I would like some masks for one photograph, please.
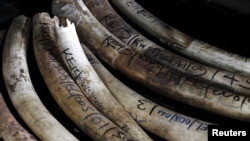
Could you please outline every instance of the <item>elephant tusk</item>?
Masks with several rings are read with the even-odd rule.
[[[88,60],[81,46],[75,27],[74,23],[70,23],[67,19],[67,23],[66,27],[61,26],[60,27],[58,21],[56,26],[56,30],[58,49],[65,64],[72,77],[76,82],[84,93],[89,99],[96,107],[98,109],[120,127],[135,139],[138,140],[143,140],[145,141],[152,140],[144,131],[126,111],[110,92],[98,75]]]
[[[94,68],[105,84],[116,98],[131,115],[136,119],[137,123],[150,132],[166,140],[182,141],[191,137],[193,141],[198,141],[207,140],[208,132],[208,125],[215,124],[196,119],[171,110],[164,107],[158,104],[151,100],[144,97],[124,84],[116,78],[110,73],[87,47],[83,46],[83,48],[86,53],[89,60]],[[176,120],[180,119],[182,120],[178,122],[170,122]],[[176,118],[170,120],[175,114]]]
[[[249,58],[221,49],[215,46],[209,44],[197,39],[193,38],[169,25],[158,18],[145,9],[134,0],[111,0],[112,4],[114,5],[129,18],[140,27],[163,43],[168,47],[184,55],[209,65],[213,66],[240,74],[246,76],[250,76],[250,63]]]
[[[22,15],[20,15],[13,20],[8,31],[4,45],[3,52],[3,60],[2,65],[4,82],[8,92],[10,98],[13,105],[23,120],[39,139],[46,141],[52,140],[55,141],[77,141],[77,139],[62,125],[57,121],[45,107],[39,98],[32,84],[29,72],[27,61],[27,51],[30,31],[31,25],[31,19]]]
[[[248,121],[249,111],[249,103],[248,101],[249,97],[219,87],[213,86],[209,83],[195,79],[196,78],[189,77],[182,74],[149,58],[144,54],[136,51],[127,46],[127,45],[112,34],[95,19],[93,15],[89,14],[89,10],[83,2],[78,1],[67,4],[66,2],[57,2],[52,3],[52,8],[53,14],[59,17],[68,19],[75,23],[79,38],[83,43],[89,47],[91,51],[103,61],[122,73],[132,80],[137,82],[144,86],[149,88],[159,94],[193,106],[195,107],[221,115],[239,120]],[[229,74],[227,78],[231,78]]]
[[[16,119],[7,106],[4,99],[2,94],[0,92],[0,138],[1,138],[7,141],[28,141],[26,140],[33,141],[37,141],[37,140],[33,135],[32,133],[31,133],[22,126]]]
[[[59,52],[57,48],[57,44],[55,30],[55,20],[59,20],[55,17],[52,19],[50,18],[48,13],[37,13],[33,18],[33,45],[36,59],[38,66],[43,78],[53,97],[61,108],[74,123],[85,133],[94,140],[98,141],[103,140],[108,141],[108,140],[112,141],[117,140],[117,136],[124,134],[124,131],[105,116],[93,105],[83,93],[76,83],[72,78],[66,68],[60,56]]]

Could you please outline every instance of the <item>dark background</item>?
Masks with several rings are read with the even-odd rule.
[[[224,5],[222,0],[218,0],[217,2],[210,2],[207,0],[171,0],[153,1],[137,0],[143,7],[163,20],[174,27],[186,33],[187,34],[223,49],[245,56],[250,57],[249,44],[250,22],[249,18],[250,14],[245,7],[250,7],[250,3],[244,0],[235,0],[236,4],[233,3]],[[53,99],[44,83],[37,67],[32,48],[27,51],[29,51],[28,61],[32,81],[39,96],[45,105],[57,119],[75,135],[82,140],[91,140],[80,131],[60,109]],[[0,0],[0,29],[8,29],[12,19],[16,16],[22,14],[32,18],[33,15],[39,12],[47,12],[51,14],[51,1],[47,0],[36,0],[31,1],[25,0],[20,1],[16,0]],[[152,92],[152,95],[145,95],[145,96],[179,112],[205,120],[221,124],[229,125],[232,124],[249,126],[249,123],[243,122],[225,117],[223,117],[204,111],[195,108],[157,95]],[[1,74],[0,85],[0,90],[4,97],[11,111],[22,125],[28,129],[14,109],[8,97]],[[124,76],[109,68],[119,79],[136,90],[140,91],[144,90],[148,90],[129,80]],[[157,43],[161,44],[152,37],[140,29],[132,23],[129,23],[145,35]],[[149,133],[154,139],[160,141],[161,139]],[[1,54],[2,52],[2,45],[1,47]]]

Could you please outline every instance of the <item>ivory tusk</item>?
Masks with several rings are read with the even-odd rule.
[[[61,58],[59,52],[57,48],[55,30],[55,21],[58,20],[55,16],[53,19],[50,18],[48,13],[39,13],[33,16],[33,44],[36,60],[40,71],[44,80],[52,95],[58,104],[61,108],[74,123],[85,133],[94,140],[99,141],[111,141],[120,140],[118,137],[123,134],[125,134],[123,130],[98,111],[82,92],[81,90],[72,78],[65,67]]]
[[[206,110],[221,115],[239,120],[249,121],[250,108],[249,97],[217,87],[211,86],[211,84],[202,82],[192,78],[184,76],[184,75],[173,70],[149,58],[144,54],[137,52],[129,47],[112,34],[95,19],[91,18],[91,16],[87,14],[88,10],[84,4],[80,1],[75,1],[79,4],[76,8],[73,3],[68,4],[65,2],[59,2],[53,1],[52,6],[52,13],[60,17],[67,18],[76,24],[78,35],[81,41],[85,44],[103,61],[133,80],[153,90],[157,93],[204,110]],[[81,7],[80,10],[78,8]]]
[[[161,137],[166,140],[181,141],[192,138],[193,141],[206,141],[208,134],[208,125],[214,123],[211,123],[199,120],[168,109],[142,96],[128,87],[112,75],[92,53],[87,47],[83,46],[83,48],[86,53],[87,57],[94,68],[105,84],[116,98],[131,115],[135,118],[139,125],[140,125],[144,128],[152,133]],[[176,118],[173,118],[174,114]],[[170,120],[172,116],[173,120]],[[170,122],[175,121],[177,122]]]
[[[184,55],[209,65],[218,67],[219,68],[235,72],[242,75],[249,76],[250,74],[250,63],[249,58],[230,52],[226,51],[197,39],[195,39],[184,33],[178,30],[164,22],[149,12],[140,5],[134,0],[111,0],[112,3],[129,18],[150,34],[155,37],[167,46],[175,50]]]
[[[3,52],[3,76],[5,85],[12,103],[18,113],[31,130],[35,133],[38,138],[44,141],[76,141],[77,139],[57,121],[45,107],[39,98],[34,88],[30,78],[28,66],[27,61],[27,51],[30,31],[31,25],[31,20],[23,15],[20,15],[13,20],[8,31],[4,45]]]
[[[92,13],[102,25],[121,40],[134,49],[145,54],[145,55],[153,60],[158,62],[171,68],[186,74],[190,77],[197,78],[217,86],[221,86],[226,88],[235,92],[244,94],[248,96],[250,95],[250,82],[249,84],[250,77],[243,76],[239,75],[234,72],[223,70],[219,68],[216,68],[202,64],[176,54],[172,52],[167,50],[151,41],[134,29],[122,19],[110,5],[107,0],[94,0],[96,1],[88,0],[83,0],[86,4]]]
[[[75,27],[74,23],[70,23],[67,19],[67,27],[59,27],[59,22],[56,26],[56,31],[58,47],[60,53],[63,60],[66,65],[68,70],[73,78],[79,86],[80,88],[89,99],[96,107],[101,112],[109,118],[120,127],[135,139],[140,140],[147,141],[152,140],[144,131],[125,110],[120,103],[116,100],[102,81],[99,77],[90,63],[87,58],[81,46]]]
[[[4,139],[6,141],[36,141],[36,138],[21,125],[12,114],[7,106],[3,97],[1,93],[0,94],[0,138]]]

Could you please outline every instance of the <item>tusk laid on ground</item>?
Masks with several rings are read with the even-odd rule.
[[[145,9],[134,0],[111,0],[112,4],[114,5],[129,18],[138,25],[146,31],[155,37],[167,46],[177,51],[182,54],[199,61],[209,65],[218,67],[219,68],[235,72],[246,76],[250,76],[250,62],[249,58],[230,52],[226,51],[197,39],[191,37],[169,25],[158,18]]]
[[[103,140],[108,141],[116,141],[118,136],[124,134],[124,131],[96,109],[93,104],[89,101],[75,82],[70,75],[60,56],[58,49],[57,49],[55,29],[55,20],[59,20],[56,18],[51,19],[48,13],[39,13],[33,16],[33,44],[35,55],[39,69],[46,84],[52,95],[58,104],[61,108],[74,123],[85,133],[94,140],[99,141]]]
[[[31,25],[31,20],[27,17],[20,15],[13,20],[8,31],[4,45],[3,52],[3,58],[2,67],[4,82],[10,98],[13,105],[22,119],[40,140],[47,141],[77,141],[77,139],[63,126],[56,120],[46,108],[41,101],[38,96],[33,86],[30,76],[27,61],[27,51],[30,31]]]
[[[138,51],[144,54],[151,59],[165,65],[170,68],[188,75],[193,78],[201,79],[203,81],[207,81],[207,83],[211,83],[212,85],[224,87],[235,92],[244,94],[250,97],[250,82],[249,84],[250,77],[243,76],[239,75],[234,72],[223,70],[219,68],[215,68],[189,59],[176,54],[154,43],[145,37],[140,33],[134,29],[121,18],[111,6],[107,0],[94,0],[96,1],[88,0],[83,0],[86,4],[92,13],[99,22],[113,34],[129,46]]]
[[[112,75],[102,64],[94,55],[88,48],[83,46],[84,51],[85,51],[90,62],[95,69],[98,74],[112,93],[125,108],[136,120],[141,126],[150,132],[167,140],[182,141],[186,139],[192,138],[193,141],[203,141],[201,140],[207,141],[208,131],[207,125],[212,123],[207,122],[184,115],[168,109],[142,96],[135,91],[131,89],[124,84]],[[172,122],[170,121],[177,121],[178,122]],[[175,118],[172,117],[175,115]]]
[[[133,80],[151,89],[157,93],[176,100],[210,112],[239,120],[249,121],[250,110],[249,112],[250,104],[249,97],[217,87],[215,87],[210,84],[191,77],[188,77],[149,58],[145,54],[137,52],[129,47],[106,29],[98,21],[88,14],[89,12],[87,7],[80,1],[76,1],[79,6],[75,6],[73,2],[71,3],[53,1],[52,6],[52,12],[59,17],[69,19],[76,24],[77,32],[81,41],[89,47],[91,51],[103,61]],[[234,80],[233,76],[231,80]]]
[[[27,131],[16,119],[7,106],[3,97],[1,93],[0,94],[0,138],[4,139],[6,141],[34,141],[38,140],[32,135],[33,134]]]
[[[79,86],[84,93],[89,99],[96,107],[101,112],[109,118],[120,127],[135,139],[140,140],[147,141],[152,140],[144,131],[126,111],[123,107],[114,97],[102,81],[88,60],[81,46],[75,27],[74,23],[70,23],[67,19],[67,23],[66,27],[60,26],[59,28],[59,23],[57,23],[56,28],[57,41],[58,45],[58,49],[68,70],[73,78]]]

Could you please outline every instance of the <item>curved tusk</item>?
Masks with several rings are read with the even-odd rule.
[[[65,67],[61,58],[56,44],[55,25],[56,18],[51,19],[48,13],[39,13],[33,16],[33,44],[35,55],[39,69],[42,75],[44,80],[52,95],[58,104],[61,108],[74,123],[85,133],[94,140],[98,141],[102,140],[109,141],[115,141],[120,134],[124,133],[124,131],[97,110],[91,102],[87,98],[72,78]]]
[[[24,128],[16,119],[12,114],[7,106],[3,97],[1,93],[0,94],[0,138],[2,138],[7,141],[28,141],[26,140],[32,141],[36,141],[35,137]]]
[[[208,134],[208,130],[207,126],[214,123],[211,123],[203,121],[190,117],[184,115],[168,109],[142,96],[128,87],[112,75],[92,53],[86,46],[82,46],[86,54],[88,59],[98,74],[112,93],[131,115],[136,119],[137,123],[147,130],[154,134],[159,136],[167,140],[182,141],[190,138],[194,141],[206,141]],[[175,120],[179,120],[176,122],[170,122]]]
[[[89,12],[85,5],[81,1],[77,1],[78,6],[76,8],[73,3],[59,2],[53,1],[52,6],[53,15],[54,14],[60,17],[68,18],[76,24],[77,32],[80,39],[86,45],[100,58],[105,62],[125,75],[129,78],[153,90],[157,93],[204,110],[210,111],[214,113],[239,120],[249,121],[250,107],[249,97],[220,88],[211,86],[211,84],[202,82],[192,78],[187,77],[147,57],[145,54],[139,53],[129,47],[103,27],[98,21],[88,14]],[[80,10],[77,8],[81,7]]]
[[[88,0],[84,0],[91,12],[99,21],[106,28],[113,34],[129,46],[138,51],[145,54],[145,55],[153,60],[158,62],[171,68],[186,74],[190,77],[197,78],[217,86],[227,87],[226,88],[235,92],[244,94],[248,96],[250,95],[250,82],[249,84],[250,77],[242,76],[230,71],[223,70],[219,68],[212,67],[199,63],[187,58],[183,57],[172,52],[167,50],[151,41],[134,29],[122,19],[110,5],[107,0],[94,0],[96,1]],[[233,78],[227,76],[233,76],[234,80],[230,79]]]
[[[79,86],[84,93],[89,99],[100,111],[114,122],[135,139],[140,140],[147,141],[152,140],[144,131],[125,110],[120,103],[116,100],[102,81],[88,60],[81,46],[75,27],[74,23],[70,23],[67,19],[67,27],[59,27],[59,22],[56,26],[56,31],[58,47],[60,53],[63,60],[66,65],[68,70],[73,78]]]
[[[13,20],[8,31],[4,45],[3,52],[3,74],[4,82],[8,92],[8,94],[14,106],[18,113],[31,130],[38,136],[38,138],[44,141],[63,141],[77,141],[77,139],[60,124],[49,112],[44,106],[40,100],[34,88],[30,78],[27,61],[27,52],[31,23],[30,19],[22,15],[20,15]]]
[[[111,0],[112,3],[129,18],[137,24],[146,31],[158,39],[163,43],[182,54],[199,61],[209,65],[218,67],[219,68],[235,72],[246,76],[250,76],[250,63],[249,58],[236,54],[226,51],[209,44],[193,38],[167,24],[149,12],[140,5],[134,0]]]

